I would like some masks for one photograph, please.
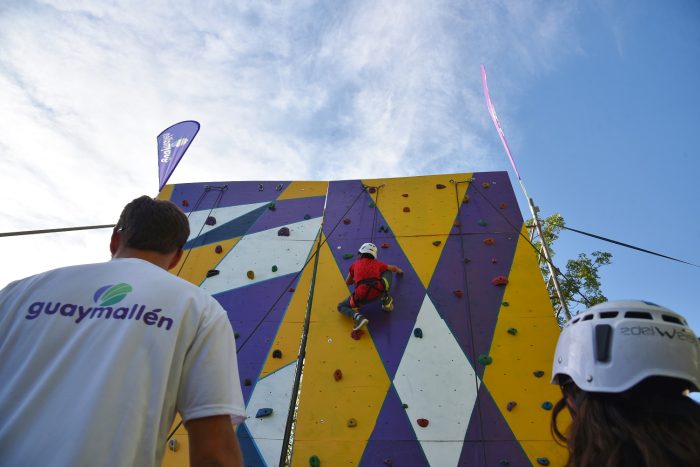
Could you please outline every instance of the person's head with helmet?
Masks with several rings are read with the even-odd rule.
[[[687,391],[700,391],[700,342],[681,315],[663,307],[644,301],[623,300],[606,302],[592,307],[568,322],[564,327],[558,341],[553,362],[552,383],[561,386],[563,397],[554,407],[552,415],[552,432],[556,439],[567,444],[569,452],[568,466],[663,466],[700,465],[700,406],[687,396]],[[565,409],[570,412],[573,421],[564,434],[557,425],[558,414]]]
[[[372,243],[363,243],[358,250],[358,256],[365,258],[377,259],[377,253],[378,249],[376,245]]]

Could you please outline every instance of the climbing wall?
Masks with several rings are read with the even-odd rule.
[[[172,200],[188,213],[192,231],[184,258],[174,272],[210,292],[226,309],[237,336],[239,367],[249,419],[237,429],[247,466],[279,465],[287,427],[291,422],[292,465],[561,465],[566,452],[553,442],[548,430],[551,406],[560,395],[548,381],[558,330],[532,247],[523,234],[523,221],[505,171],[403,178],[320,182],[237,182],[167,186],[159,197]],[[371,241],[379,246],[379,258],[404,270],[391,287],[396,309],[384,313],[376,302],[362,309],[370,322],[363,332],[351,335],[352,321],[336,311],[336,305],[350,293],[344,278],[360,244]],[[187,465],[186,431],[177,429],[163,465]],[[309,321],[301,379],[298,358],[307,316]],[[297,396],[295,380],[298,384],[297,416],[290,418]]]

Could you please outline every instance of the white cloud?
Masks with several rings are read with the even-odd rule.
[[[506,161],[487,160],[486,155],[500,150],[484,106],[478,67],[483,62],[489,66],[492,89],[498,89],[497,107],[502,120],[530,74],[554,64],[572,39],[566,37],[573,1],[553,6],[544,1],[488,1],[222,2],[84,2],[52,0],[37,3],[21,2],[4,7],[0,22],[0,124],[4,131],[0,152],[2,231],[109,223],[114,221],[124,203],[143,193],[155,194],[157,186],[155,136],[174,121],[198,119],[203,128],[170,182],[254,179],[345,179],[354,177],[411,175],[467,170],[506,169]],[[0,253],[16,263],[24,261],[3,238]],[[7,282],[18,271],[3,267],[0,282]],[[65,263],[82,261],[79,253],[66,253]],[[54,244],[36,248],[65,250]],[[45,240],[35,237],[34,246]]]

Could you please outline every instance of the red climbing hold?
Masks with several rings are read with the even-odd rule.
[[[223,249],[221,245],[217,245],[215,248],[215,253],[219,254],[222,253]]]
[[[343,222],[346,226],[347,225],[351,223],[351,219],[349,218],[345,218],[344,220],[343,218]]]
[[[461,298],[464,296],[463,291],[459,290],[454,290],[453,293],[456,297]]]
[[[188,207],[189,205],[189,201],[187,199],[183,199],[181,202],[182,206],[184,207]]]
[[[446,188],[446,186],[442,184],[436,184],[436,189],[442,189]]]
[[[410,207],[404,207],[403,210],[403,212],[410,212]]]
[[[370,187],[368,190],[369,193],[375,193],[377,191],[375,187]]]
[[[386,249],[388,249],[390,247],[389,243],[382,243],[381,248]]]
[[[496,277],[492,279],[491,283],[495,286],[503,286],[508,284],[508,279],[504,276],[496,276]]]
[[[205,224],[208,225],[212,226],[216,224],[216,220],[215,217],[211,216],[210,216],[206,218]]]
[[[290,229],[287,227],[281,227],[283,228],[279,229],[277,235],[280,236],[290,236]]]
[[[351,337],[355,340],[359,340],[362,336],[364,333],[364,331],[360,329],[361,330],[353,330],[351,333]]]
[[[295,290],[295,288],[291,287],[287,290],[289,290],[289,292],[294,292]]]
[[[495,264],[499,261],[495,258],[492,258],[491,261],[492,264]]]
[[[333,374],[335,381],[338,381],[342,379],[343,375],[341,370],[340,369],[336,369]]]
[[[417,420],[417,424],[422,427],[427,427],[429,424],[429,420],[428,420],[424,418],[420,418],[418,419]]]
[[[454,226],[456,227],[460,227],[461,226],[461,222],[457,220],[457,221],[454,222]]]
[[[495,240],[494,239],[489,237],[483,240],[483,243],[487,245],[491,245],[495,244]]]
[[[500,209],[506,209],[508,206],[508,204],[504,202],[499,205]]]

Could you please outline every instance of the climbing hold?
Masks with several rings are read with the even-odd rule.
[[[348,418],[347,425],[348,427],[352,428],[357,426],[357,422],[356,419],[352,418],[350,418],[349,420]]]
[[[272,211],[274,211],[276,210],[276,206],[275,202],[270,202],[268,206],[268,209]]]
[[[278,271],[278,267],[275,265],[274,264],[271,268],[272,273],[273,272],[277,272]]]
[[[346,253],[343,255],[343,259],[350,259],[354,257],[355,256],[351,253]]]
[[[188,207],[189,205],[189,201],[187,199],[183,199],[181,202],[182,206],[184,207]]]
[[[402,197],[406,197],[410,196],[406,193],[402,194]]]
[[[277,191],[281,191],[283,187],[283,185],[282,184],[278,184],[275,189]]]
[[[402,406],[403,409],[407,409],[408,408],[408,404],[403,403]]]
[[[437,240],[431,243],[435,246],[439,246],[442,242],[439,240]]]
[[[496,276],[496,277],[492,279],[492,284],[495,286],[503,286],[508,284],[508,279],[504,276]]]
[[[370,202],[369,204],[368,202],[368,207],[370,208],[374,208],[376,206],[375,202]]]
[[[250,378],[245,378],[244,381],[244,385],[247,386],[251,386],[252,382]]]
[[[344,220],[343,218],[343,222],[345,225],[349,225],[351,223],[351,219],[349,218],[345,218]]]
[[[275,349],[272,354],[273,359],[274,358],[281,359],[282,357],[282,351],[279,349]]]
[[[458,220],[456,221],[455,221],[453,225],[455,226],[453,227],[459,227],[461,226],[461,222]]]
[[[207,279],[208,278],[218,275],[221,272],[215,269],[211,269],[213,270],[209,270],[206,274]]]
[[[428,420],[424,418],[420,418],[418,419],[417,420],[417,424],[421,427],[427,427],[429,424],[429,420]]]
[[[393,461],[389,458],[385,459],[384,459],[383,463],[388,466],[392,466],[393,465]]]
[[[216,220],[215,217],[211,216],[208,216],[206,220],[205,219],[205,224],[208,225],[212,226],[216,224]]]
[[[171,438],[168,443],[168,446],[171,451],[175,452],[179,449],[179,445],[178,441],[174,438]]]
[[[517,330],[516,328],[510,327],[512,328],[508,328],[507,332],[512,335],[516,335],[518,331]]]
[[[481,219],[480,218],[477,222],[478,225],[482,226],[486,226],[487,224],[487,222],[485,220]]]
[[[256,413],[255,418],[262,418],[270,416],[273,412],[273,408],[260,408]]]
[[[423,337],[423,333],[421,328],[415,328],[413,332],[414,336],[418,338],[422,338]]]
[[[545,410],[551,410],[553,406],[552,402],[546,401],[542,403],[541,407]]]
[[[219,254],[222,253],[223,249],[221,245],[217,245],[215,248],[215,253]]]
[[[403,210],[403,212],[410,212],[410,207],[404,207]]]
[[[304,220],[308,220],[312,217],[308,214],[305,214],[304,216]]]
[[[509,302],[505,301],[503,303],[502,301],[502,305],[503,307],[507,307],[509,306]]]
[[[499,465],[505,466],[509,465],[509,460],[505,459],[502,459],[499,461]]]
[[[492,258],[491,261],[492,264],[495,264],[499,261],[495,258]]]
[[[311,467],[320,467],[321,463],[319,458],[315,455],[312,455],[309,459],[309,463]]]
[[[509,403],[508,401],[506,408],[509,412],[513,410],[517,404],[515,401],[510,401]]]
[[[368,190],[369,193],[375,193],[377,191],[375,187],[370,187]]]
[[[536,370],[538,371],[534,371],[533,374],[535,377],[540,378],[543,376],[544,376],[545,372],[541,370]]]
[[[237,339],[241,336],[240,335],[237,331],[235,332],[234,333],[234,338]]]
[[[482,185],[483,188],[488,189],[490,186],[491,185],[487,182],[483,182]]]
[[[287,227],[283,227],[279,229],[277,235],[280,236],[290,236],[290,229]]]
[[[464,203],[468,203],[470,199],[468,194],[465,194],[462,201]]]
[[[436,184],[436,189],[442,189],[446,188],[446,186],[442,184]]]
[[[263,191],[264,190],[264,186],[261,184],[259,184],[258,189],[259,191]]]
[[[250,280],[254,279],[255,275],[254,276],[254,271],[250,270],[248,271],[247,271],[246,275]]]
[[[360,329],[358,330],[354,330],[351,332],[351,336],[354,340],[358,340],[361,338],[364,333],[364,331]]]
[[[287,290],[290,292],[294,292],[295,290],[295,288],[293,287],[291,287]]]
[[[486,245],[491,245],[495,244],[495,240],[494,239],[489,237],[489,238],[484,239],[483,242]]]
[[[463,291],[462,291],[458,289],[456,290],[454,290],[453,293],[456,297],[461,298],[464,296]]]
[[[333,374],[335,381],[338,381],[342,379],[343,375],[341,370],[340,369],[336,369]]]
[[[547,457],[541,457],[536,459],[538,464],[545,466],[547,466],[551,463],[550,462]]]
[[[466,264],[470,263],[472,261],[468,258],[464,258],[463,261]]]
[[[492,357],[488,355],[483,354],[478,357],[478,362],[483,365],[485,366],[490,365],[493,361]]]
[[[389,232],[389,228],[386,226],[383,225],[379,227],[379,232],[383,232],[387,233]]]
[[[390,244],[388,243],[382,243],[381,248],[384,249],[388,249],[390,246]]]
[[[500,209],[506,209],[508,207],[507,203],[504,202],[499,205]]]

